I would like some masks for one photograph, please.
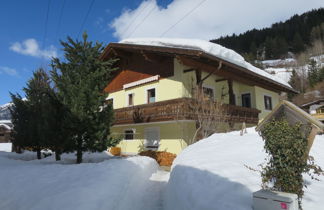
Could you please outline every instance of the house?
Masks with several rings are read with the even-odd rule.
[[[240,55],[233,51],[216,44],[201,40],[179,39],[131,39],[116,43],[110,43],[105,49],[102,55],[102,59],[117,58],[119,59],[116,65],[119,69],[104,90],[109,93],[106,103],[112,103],[115,113],[115,122],[111,130],[114,136],[122,139],[119,145],[123,154],[135,154],[142,150],[153,150],[166,151],[177,154],[189,144],[192,143],[192,139],[197,129],[197,119],[191,115],[189,105],[193,95],[192,90],[198,83],[202,85],[203,90],[210,100],[227,104],[222,125],[222,130],[230,130],[239,129],[245,123],[249,126],[255,125],[268,114],[279,101],[280,94],[284,92],[295,92],[287,83],[247,63]]]
[[[7,143],[11,141],[11,134],[12,128],[12,124],[10,120],[0,120],[0,143]]]
[[[308,103],[301,105],[301,108],[320,121],[324,123],[324,98],[319,99],[315,100],[314,100]]]
[[[12,107],[12,103],[6,103],[8,104],[1,105],[0,108],[0,143],[6,143],[11,141],[11,135],[12,127],[11,118],[10,107]]]

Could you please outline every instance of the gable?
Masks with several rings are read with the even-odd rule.
[[[129,83],[148,78],[153,76],[158,75],[162,78],[166,78],[172,76],[173,76],[174,72],[173,57],[161,56],[156,59],[149,59],[144,55],[137,53],[133,53],[126,57],[121,56],[117,66],[119,69],[115,76],[105,89],[105,92],[109,92],[109,93],[118,91],[123,89],[123,85]]]

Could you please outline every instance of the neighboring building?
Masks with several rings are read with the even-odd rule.
[[[0,143],[5,143],[10,142],[10,135],[12,130],[11,115],[9,108],[12,106],[12,103],[8,103],[1,106],[0,107]]]
[[[11,141],[11,137],[12,125],[10,120],[0,120],[0,143],[7,143]]]
[[[259,120],[265,117],[279,101],[279,97],[282,92],[295,92],[287,83],[259,69],[244,61],[242,57],[233,51],[207,41],[179,39],[136,39],[127,40],[122,43],[110,43],[106,48],[102,56],[103,59],[118,58],[117,66],[119,69],[105,89],[109,94],[107,101],[113,104],[115,115],[115,123],[112,128],[112,133],[123,139],[119,145],[123,154],[135,154],[142,150],[150,149],[178,153],[190,143],[197,128],[197,123],[190,113],[189,103],[192,97],[192,91],[197,82],[203,80],[203,89],[206,95],[212,100],[227,104],[227,111],[222,128],[226,130],[239,129],[244,121],[249,126],[257,124]]]
[[[301,108],[317,119],[323,123],[324,123],[324,98],[316,100],[315,100],[311,102],[301,105]]]

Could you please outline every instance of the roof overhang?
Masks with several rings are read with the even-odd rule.
[[[256,80],[259,82],[261,81],[275,89],[279,91],[286,92],[298,93],[299,92],[290,87],[252,71],[236,64],[230,62],[223,59],[210,54],[198,49],[185,48],[158,46],[140,45],[134,44],[114,43],[110,43],[104,50],[100,58],[105,59],[118,56],[117,50],[121,50],[131,52],[149,52],[163,54],[171,56],[182,56],[201,61],[203,60],[216,63],[222,62],[222,64],[227,66],[233,69],[239,73],[244,74],[251,79]]]

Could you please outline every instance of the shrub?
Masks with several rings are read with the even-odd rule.
[[[262,166],[261,177],[262,175],[262,186],[269,189],[297,194],[299,199],[299,206],[301,210],[301,200],[304,192],[303,189],[304,185],[302,174],[305,173],[309,174],[312,178],[316,179],[313,175],[319,175],[323,172],[320,167],[314,164],[314,159],[310,156],[308,156],[308,146],[307,137],[310,131],[310,126],[306,125],[307,129],[303,129],[301,124],[290,125],[286,120],[282,119],[280,120],[274,120],[265,125],[264,129],[261,132],[261,136],[265,142],[264,149],[269,155],[269,159],[265,166]]]
[[[171,166],[173,162],[176,157],[176,155],[175,154],[163,151],[152,151],[148,150],[150,151],[144,151],[139,153],[139,155],[143,156],[147,156],[152,158],[155,159],[160,166]]]

